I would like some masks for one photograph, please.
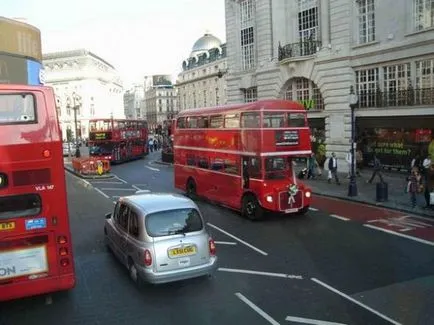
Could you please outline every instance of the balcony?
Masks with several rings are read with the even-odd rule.
[[[310,40],[312,41],[304,41],[296,43],[288,44],[281,46],[280,41],[278,47],[278,60],[281,61],[286,59],[299,58],[311,56],[317,53],[321,46],[321,41]]]
[[[381,108],[394,107],[411,106],[434,105],[434,88],[425,88],[415,89],[411,87],[402,90],[384,91],[379,90],[373,91],[363,91],[359,93],[359,108]]]

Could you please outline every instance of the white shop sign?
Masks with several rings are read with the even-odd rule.
[[[47,255],[45,246],[39,246],[26,249],[13,250],[0,252],[0,280],[16,277],[40,273],[48,271]]]

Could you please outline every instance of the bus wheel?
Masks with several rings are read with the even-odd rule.
[[[195,181],[194,180],[190,178],[187,182],[186,187],[187,196],[191,199],[192,199],[196,198],[197,194],[197,190]]]
[[[247,218],[251,220],[261,220],[263,217],[263,210],[259,203],[254,195],[249,195],[249,194],[243,197],[242,208],[242,215]]]

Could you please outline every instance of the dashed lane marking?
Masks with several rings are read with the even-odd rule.
[[[337,219],[345,221],[349,221],[350,219],[348,218],[333,214],[330,214],[329,216]]]
[[[122,179],[116,175],[114,175],[114,178],[118,179],[120,181],[125,184],[128,184],[128,182]]]
[[[274,325],[280,325],[280,324],[264,311],[259,307],[256,305],[243,295],[240,293],[238,292],[234,294],[242,301],[266,320],[271,324]]]
[[[281,278],[290,279],[303,280],[303,277],[300,275],[295,275],[280,273],[267,272],[250,270],[241,269],[223,268],[218,268],[218,271],[224,272],[235,273],[248,274],[266,276],[273,277],[277,277]]]
[[[308,324],[317,325],[345,325],[347,324],[333,322],[320,320],[306,318],[290,316],[287,316],[285,320],[288,321],[298,323]]]
[[[152,167],[145,165],[145,167],[153,171],[155,171],[159,172],[160,170],[157,168]]]
[[[111,198],[101,190],[97,188],[94,187],[95,191],[96,191],[102,195],[106,198]]]
[[[237,245],[237,243],[235,242],[219,241],[215,241],[215,244],[222,245]]]

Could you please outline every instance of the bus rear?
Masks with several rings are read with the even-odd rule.
[[[53,90],[48,87],[16,85],[0,85],[0,301],[13,299],[73,288],[75,284],[75,276],[68,213],[61,133],[58,122]]]

